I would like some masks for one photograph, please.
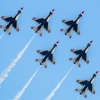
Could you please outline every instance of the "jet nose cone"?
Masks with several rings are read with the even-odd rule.
[[[90,41],[90,44],[94,43],[93,42],[93,41],[94,40]]]
[[[96,74],[98,74],[98,71],[96,71]]]
[[[82,11],[82,14],[84,14],[84,11]]]
[[[55,10],[54,8],[52,11],[52,14]]]
[[[23,7],[20,9],[23,10]]]
[[[58,44],[60,42],[58,41],[55,43]]]

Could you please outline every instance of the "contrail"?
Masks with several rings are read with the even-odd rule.
[[[40,68],[40,65],[38,68],[32,76],[24,86],[18,93],[14,98],[13,100],[19,100],[19,99],[22,95],[32,80],[33,79]]]
[[[2,73],[0,77],[0,84],[4,81],[7,76],[8,78],[8,75],[9,73],[16,64],[18,61],[22,56],[32,41],[34,39],[35,35],[34,35],[24,48],[19,52],[17,56],[10,64]]]
[[[52,91],[45,100],[49,100],[54,96],[55,92],[59,89],[61,85],[68,75],[74,66],[74,64],[69,70],[65,76],[63,78]]]
[[[4,33],[4,31],[0,37],[0,39],[3,37]]]
[[[79,97],[75,100],[79,100],[80,96]]]

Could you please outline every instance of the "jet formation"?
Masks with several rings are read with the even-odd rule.
[[[79,21],[82,16],[83,16],[84,12],[84,11],[80,14],[79,15],[75,20],[62,20],[62,22],[69,26],[68,29],[62,29],[60,30],[66,34],[64,35],[68,35],[69,38],[73,38],[72,37],[70,33],[72,29],[73,30],[79,35],[80,35],[80,32],[78,26]]]
[[[37,50],[37,53],[41,54],[43,57],[44,55],[43,59],[37,59],[34,61],[41,63],[39,64],[44,66],[44,68],[47,68],[46,61],[47,59],[53,63],[53,64],[57,64],[56,63],[54,59],[53,54],[55,50],[55,49],[57,46],[59,42],[60,41],[57,41],[50,50],[44,50],[46,51],[42,50]]]
[[[50,50],[37,50],[37,53],[41,54],[43,57],[43,59],[37,59],[34,61],[41,63],[39,64],[44,66],[44,68],[47,68],[46,62],[48,59],[51,63],[56,64],[55,60],[54,59],[53,54],[55,50],[56,46],[57,47],[59,43],[59,41],[57,41]],[[15,15],[15,16],[11,17],[3,16],[1,18],[8,23],[7,24],[6,26],[0,25],[0,29],[1,28],[5,31],[3,32],[7,32],[9,36],[11,34],[10,30],[10,26],[11,27],[15,28],[16,31],[19,31],[19,27],[18,26],[17,21],[23,9],[22,7]],[[79,67],[81,66],[79,61],[81,60],[79,59],[83,59],[88,65],[89,61],[87,55],[88,50],[91,45],[93,41],[90,41],[85,48],[77,50],[75,49],[73,49],[69,50],[78,56],[75,58],[69,58],[70,62],[71,61]],[[33,27],[30,28],[36,31],[35,32],[39,34],[41,37],[42,35],[41,31],[42,29],[43,28],[50,33],[51,31],[48,23],[50,19],[50,18],[54,12],[54,8],[51,12],[50,11],[46,18],[39,18],[33,17],[32,20],[36,21],[39,25],[36,27],[33,26]],[[80,34],[80,30],[79,32],[78,24],[80,20],[81,16],[82,17],[84,13],[84,11],[74,20],[67,20],[63,19],[62,22],[69,26],[67,29],[62,29],[60,30],[66,34],[64,35],[68,35],[69,38],[72,38],[72,35],[70,34],[71,30],[74,30],[79,36]],[[94,73],[92,77],[88,80],[77,80],[76,82],[82,85],[84,87],[81,89],[74,89],[86,98],[87,97],[86,92],[87,89],[94,94],[95,94],[95,90],[94,90],[93,86],[92,82],[93,84],[94,79],[98,73],[98,71],[95,73]]]
[[[87,55],[87,52],[93,41],[90,41],[90,43],[88,43],[86,47],[82,49],[78,50],[73,49],[69,50],[78,56],[75,58],[69,58],[69,61],[70,59],[73,63],[74,61],[74,65],[75,63],[79,68],[81,66],[79,62],[81,58],[82,59],[88,64],[89,62]]]
[[[42,28],[46,29],[49,33],[51,32],[48,22],[49,21],[51,16],[54,12],[54,8],[48,15],[46,18],[39,18],[33,17],[33,20],[37,22],[39,25],[38,27],[34,27],[34,26],[30,28],[36,31],[35,32],[39,34],[41,37],[42,35],[41,30]]]
[[[21,13],[23,9],[23,6],[17,13],[17,15],[16,13],[14,17],[12,16],[13,17],[2,16],[1,18],[8,23],[7,24],[6,26],[0,25],[0,29],[1,28],[5,31],[3,32],[7,32],[9,36],[11,34],[10,29],[11,25],[14,29],[15,28],[16,31],[19,31],[19,28],[17,22],[18,18]]]
[[[88,90],[94,94],[95,94],[95,89],[94,91],[93,85],[94,79],[98,73],[98,71],[95,73],[94,73],[92,77],[88,80],[76,80],[78,81],[75,81],[84,87],[81,89],[76,89],[74,90],[80,93],[80,95],[82,95],[86,98],[87,97],[86,92],[86,90]]]

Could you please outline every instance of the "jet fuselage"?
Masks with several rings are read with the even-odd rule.
[[[79,21],[79,20],[82,16],[81,13],[75,21],[73,21],[73,22],[67,30],[67,33],[71,31]]]
[[[43,58],[42,63],[44,63],[54,51],[54,50],[57,45],[55,43],[53,47],[50,51],[49,51],[45,57]]]
[[[50,17],[52,14],[52,12],[50,12],[48,16],[43,20],[37,28],[37,31],[41,29],[44,25],[45,23],[49,21]]]
[[[91,84],[96,76],[94,73],[93,76],[90,80],[90,81],[87,82],[87,83],[83,88],[80,94],[81,94],[86,91],[86,90]]]
[[[75,62],[79,61],[82,57],[88,50],[88,49],[90,46],[90,44],[88,44],[84,50],[79,54],[74,63],[75,65]]]
[[[6,29],[7,29],[12,25],[15,20],[17,20],[17,18],[21,12],[20,9],[17,14],[16,14],[14,18],[10,19],[12,20],[7,24]],[[5,29],[4,31],[6,31]]]

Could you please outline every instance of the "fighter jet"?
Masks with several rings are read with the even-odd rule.
[[[79,62],[80,59],[83,59],[88,65],[89,61],[87,56],[87,52],[93,41],[90,41],[90,43],[88,43],[86,47],[82,49],[78,50],[73,49],[69,50],[77,55],[77,57],[75,58],[69,58],[70,61],[71,59],[72,63],[73,61],[75,65],[76,63],[79,68],[81,66]]]
[[[34,27],[34,26],[30,28],[36,31],[35,32],[39,34],[41,37],[42,35],[41,30],[44,26],[44,30],[45,28],[50,34],[51,31],[49,27],[48,22],[51,16],[54,12],[54,9],[53,9],[46,18],[39,18],[33,17],[33,20],[37,22],[39,25],[38,27]]]
[[[83,16],[84,12],[84,11],[80,14],[79,15],[75,20],[62,20],[62,22],[69,26],[68,29],[62,29],[60,30],[66,34],[64,35],[68,35],[69,38],[73,38],[72,37],[70,33],[72,29],[73,30],[79,35],[80,35],[80,32],[78,28],[78,24],[81,17]]]
[[[14,29],[15,28],[16,31],[19,31],[19,28],[17,22],[18,18],[21,13],[23,9],[22,7],[17,13],[17,15],[16,13],[14,17],[12,17],[2,16],[1,18],[8,23],[6,24],[8,25],[4,26],[0,25],[0,28],[4,29],[4,32],[7,32],[9,36],[11,34],[10,29],[11,25]]]
[[[95,90],[94,90],[93,86],[92,82],[93,84],[94,79],[96,76],[97,73],[98,75],[98,71],[95,73],[94,73],[92,77],[88,80],[77,80],[76,82],[82,85],[84,87],[81,89],[76,89],[74,90],[80,93],[81,96],[81,94],[86,98],[87,97],[86,92],[87,89],[94,94],[95,94]]]
[[[57,64],[56,63],[54,59],[53,54],[55,50],[55,49],[57,46],[59,42],[60,41],[57,41],[50,50],[44,50],[46,51],[41,50],[37,50],[37,53],[41,54],[43,57],[44,55],[43,59],[37,59],[34,61],[41,63],[39,64],[44,66],[44,68],[47,68],[46,61],[47,60],[51,61],[53,64]]]

